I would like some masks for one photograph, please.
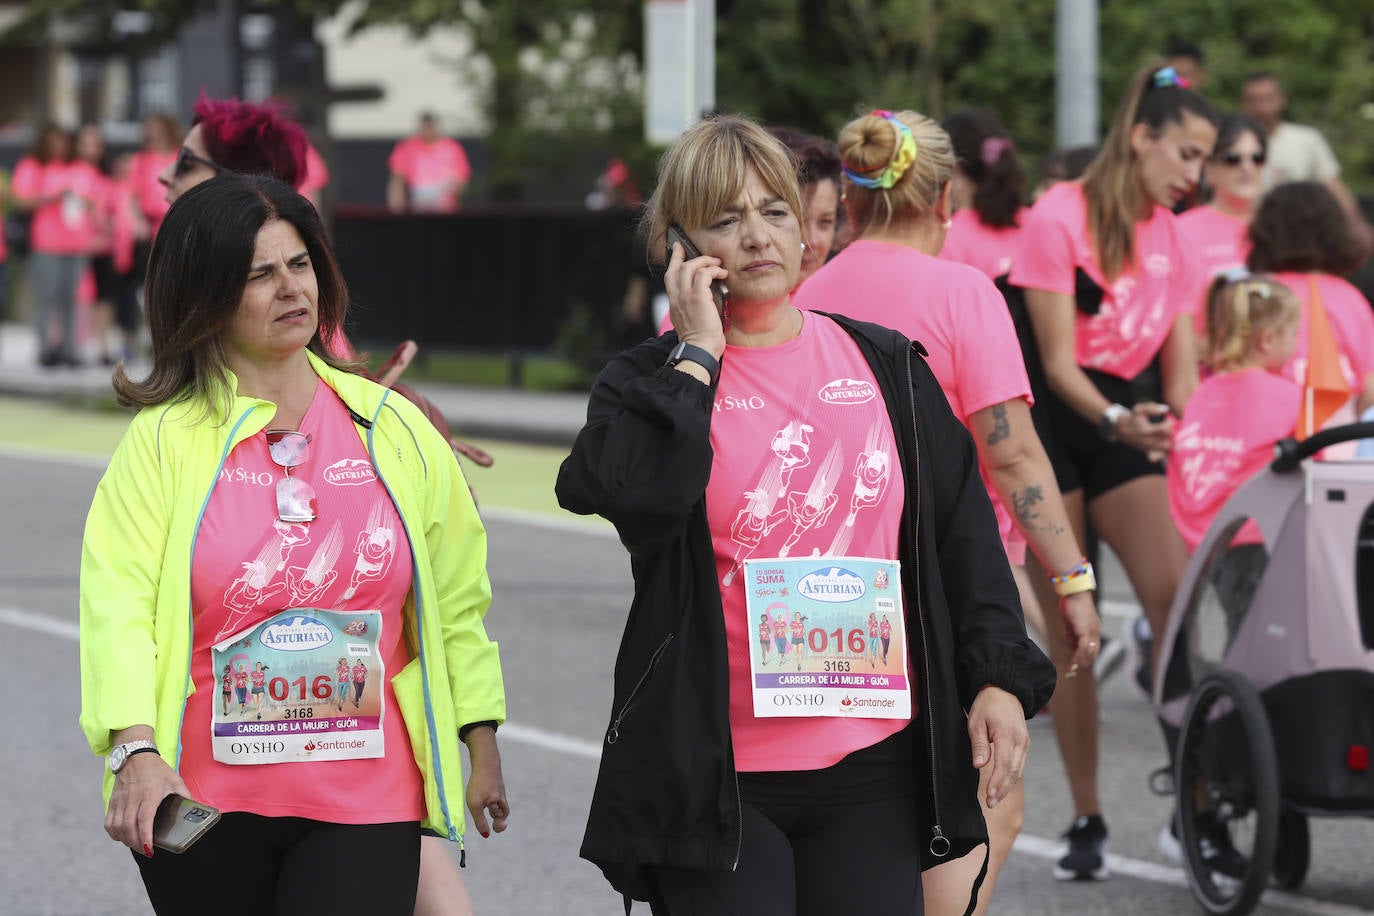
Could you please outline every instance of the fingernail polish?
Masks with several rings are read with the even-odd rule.
[[[485,830],[481,830],[480,833],[483,838],[489,838],[489,832]]]
[[[152,857],[152,847],[148,844],[144,844],[143,849],[146,857]]]

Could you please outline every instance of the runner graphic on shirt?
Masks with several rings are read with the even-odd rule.
[[[226,590],[223,603],[229,612],[214,641],[218,642],[242,628],[246,617],[268,599],[286,590],[288,586],[285,582],[273,581],[277,572],[283,570],[293,549],[310,542],[308,525],[285,523],[278,520],[273,523],[277,536],[265,542],[255,559],[241,564],[244,571]]]
[[[867,624],[868,634],[868,658],[871,667],[876,667],[876,662],[880,632],[880,626],[875,612],[870,612]]]
[[[222,701],[223,715],[227,717],[229,712],[229,708],[233,679],[231,667],[229,664],[224,664],[221,680]]]
[[[758,635],[760,650],[761,665],[767,665],[772,641],[771,622],[766,612],[760,615]],[[227,703],[228,695],[226,686],[225,700],[227,713]]]
[[[796,661],[797,670],[801,670],[802,660],[807,657],[805,637],[805,619],[800,611],[795,611],[790,625],[791,633],[791,642],[793,654]]]
[[[856,519],[860,509],[877,505],[883,497],[890,476],[891,466],[891,452],[885,446],[883,433],[884,421],[876,421],[869,429],[864,450],[857,457],[853,473],[855,479],[850,504],[850,510],[825,554],[827,556],[843,556],[848,552],[853,538]]]
[[[355,547],[356,559],[349,586],[340,599],[346,601],[352,598],[364,582],[379,580],[385,576],[394,555],[396,534],[387,519],[385,498],[380,498],[373,504],[366,527],[359,533]]]
[[[246,712],[248,699],[248,688],[249,674],[244,663],[239,661],[237,669],[233,673],[235,691],[239,706],[239,714],[242,715]]]
[[[723,586],[730,587],[745,560],[749,558],[768,534],[789,515],[786,510],[774,511],[778,501],[786,494],[791,475],[798,468],[810,464],[810,444],[809,435],[813,428],[798,421],[791,421],[773,436],[770,448],[780,461],[777,465],[770,463],[764,468],[757,486],[744,494],[747,501],[736,517],[731,527],[731,539],[737,546],[732,567],[721,580]]]
[[[364,689],[368,670],[366,665],[360,657],[353,666],[351,671],[352,675],[352,680],[355,692],[354,699],[355,708],[360,708],[360,703]]]
[[[780,666],[784,660],[788,650],[788,633],[789,629],[786,617],[787,607],[779,601],[769,606],[768,610],[772,611],[774,615],[772,627],[775,644]]]
[[[786,557],[804,533],[812,528],[824,525],[838,501],[834,491],[838,483],[843,460],[841,443],[837,440],[832,446],[806,492],[793,491],[787,495],[788,515],[794,526],[792,532],[778,552],[778,557]]]
[[[337,710],[342,711],[351,681],[351,671],[346,657],[339,657],[336,669],[336,688]]]
[[[262,717],[262,711],[265,694],[266,675],[264,664],[260,661],[255,663],[255,667],[250,675],[252,685],[251,691],[254,707],[259,721]]]
[[[336,521],[317,550],[305,566],[291,566],[286,569],[286,580],[290,590],[293,604],[297,606],[310,606],[335,582],[339,574],[334,568],[343,547],[342,524]]]

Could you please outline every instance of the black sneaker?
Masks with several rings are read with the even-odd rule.
[[[1196,823],[1198,834],[1198,849],[1204,864],[1215,874],[1238,881],[1244,879],[1249,866],[1249,860],[1234,847],[1227,826],[1212,814],[1198,813]],[[1183,864],[1184,853],[1177,832],[1176,821],[1171,821],[1169,827],[1161,831],[1158,842],[1160,852],[1167,859],[1176,864]]]
[[[1124,636],[1131,659],[1133,670],[1133,682],[1148,702],[1152,697],[1153,680],[1151,666],[1153,655],[1153,636],[1149,622],[1145,617],[1141,616],[1136,618],[1128,624]]]
[[[1108,832],[1103,818],[1098,814],[1080,816],[1063,836],[1067,843],[1067,851],[1054,868],[1054,877],[1058,880],[1106,880],[1110,875],[1107,862],[1107,842]]]

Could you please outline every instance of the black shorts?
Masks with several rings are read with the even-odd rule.
[[[1085,419],[1046,388],[1036,393],[1037,402],[1032,414],[1062,493],[1083,490],[1085,500],[1089,502],[1117,487],[1140,477],[1165,474],[1164,462],[1150,460],[1143,451],[1120,442],[1109,442],[1100,435],[1096,424]],[[1094,370],[1084,369],[1086,375],[1109,401],[1131,408],[1138,400],[1135,384],[1131,381]]]

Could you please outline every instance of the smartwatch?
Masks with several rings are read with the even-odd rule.
[[[142,739],[116,745],[112,748],[108,756],[108,763],[110,770],[113,774],[118,774],[125,765],[130,757],[136,754],[146,752],[157,753],[157,748],[153,740]]]
[[[1098,432],[1107,441],[1114,442],[1118,440],[1117,425],[1121,419],[1131,414],[1131,409],[1115,402],[1104,409],[1098,420]]]
[[[714,385],[719,378],[721,367],[720,361],[703,348],[681,341],[670,353],[665,365],[671,368],[684,360],[696,363],[706,369],[710,377],[710,384]]]

